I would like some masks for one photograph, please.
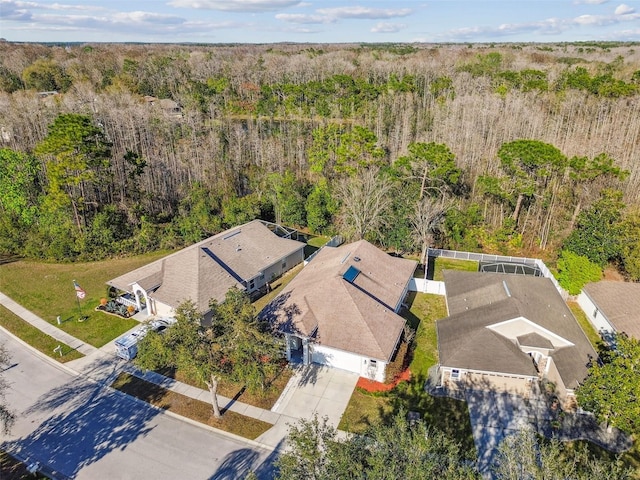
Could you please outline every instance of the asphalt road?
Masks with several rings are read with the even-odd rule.
[[[9,436],[0,437],[3,442],[0,447],[30,461],[39,461],[44,468],[61,473],[61,478],[94,479],[108,478],[115,479],[242,479],[251,469],[262,479],[271,478],[273,471],[274,452],[174,418],[147,404],[78,376],[47,360],[0,331],[0,343],[4,343],[10,353],[12,366],[1,373],[10,386],[5,397],[9,405],[19,416]]]

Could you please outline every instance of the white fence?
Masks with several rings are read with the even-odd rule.
[[[444,282],[417,278],[412,278],[409,284],[409,290],[418,292],[434,294],[443,296],[446,295],[446,291]]]
[[[569,295],[559,284],[543,261],[539,259],[520,257],[505,256],[481,253],[465,252],[437,249],[428,249],[428,257],[440,257],[474,261],[492,263],[506,263],[527,265],[539,269],[543,277],[550,279],[562,297],[565,301]]]

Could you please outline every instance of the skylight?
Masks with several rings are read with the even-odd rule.
[[[343,278],[350,283],[353,283],[357,277],[360,273],[360,270],[353,266],[349,266],[349,267],[345,272],[343,275]]]

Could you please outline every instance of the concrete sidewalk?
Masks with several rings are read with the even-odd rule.
[[[357,374],[315,365],[305,367],[299,366],[272,409],[267,410],[218,395],[218,401],[221,409],[228,410],[275,425],[255,441],[273,448],[280,446],[288,431],[288,425],[296,423],[299,418],[311,418],[315,412],[321,417],[326,415],[332,425],[337,426],[350,398],[358,378]],[[210,392],[175,380],[152,371],[142,371],[130,362],[126,362],[115,355],[114,340],[99,348],[91,346],[72,336],[29,311],[5,295],[0,292],[0,303],[27,322],[57,340],[66,344],[84,354],[84,357],[62,364],[64,368],[76,375],[87,377],[108,387],[121,372],[126,372],[174,392],[202,401],[210,403]],[[54,359],[49,359],[59,365]]]

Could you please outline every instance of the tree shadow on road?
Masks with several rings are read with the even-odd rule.
[[[234,480],[247,477],[248,473],[252,471],[259,480],[270,480],[274,478],[275,466],[276,461],[283,443],[282,441],[263,461],[259,463],[260,455],[255,449],[245,448],[235,451],[227,455],[220,466],[210,478],[210,480]]]
[[[115,449],[124,450],[139,437],[145,436],[154,428],[147,425],[159,412],[121,393],[76,377],[66,384],[52,390],[43,396],[23,413],[40,418],[44,419],[37,429],[26,437],[5,443],[6,449],[17,453],[23,457],[38,461],[52,470],[63,473],[66,477],[75,477],[81,469],[99,460]]]

